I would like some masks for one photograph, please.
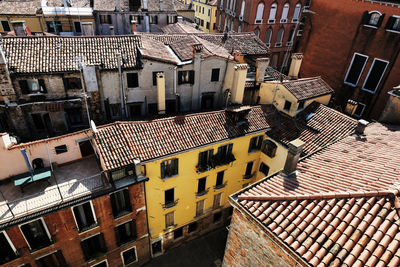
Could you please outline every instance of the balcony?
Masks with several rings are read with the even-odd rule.
[[[205,195],[209,192],[209,188],[208,188],[204,190],[199,192],[196,192],[196,197],[204,196]]]
[[[222,155],[216,154],[213,159],[214,166],[221,166],[226,165],[236,160],[235,155],[234,157],[233,153],[228,153],[230,154]]]
[[[254,177],[255,173],[251,173],[253,174],[247,174],[246,176],[246,173],[243,177],[243,179],[246,179],[244,180],[249,179],[253,177]]]
[[[214,191],[217,190],[224,188],[227,184],[228,183],[222,183],[224,184],[216,185],[214,187]]]
[[[179,199],[176,199],[176,200],[164,203],[165,204],[162,204],[163,209],[168,209],[173,207],[177,205]]]

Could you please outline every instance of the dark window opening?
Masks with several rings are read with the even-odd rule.
[[[128,213],[132,212],[132,208],[131,206],[129,193],[128,189],[124,189],[122,190],[121,190],[111,194],[110,197],[112,208],[114,218],[119,217]]]
[[[375,59],[372,66],[371,67],[368,75],[363,86],[363,89],[368,91],[375,92],[383,76],[385,71],[388,64],[388,62]]]
[[[57,251],[57,252],[51,254],[43,257],[36,260],[38,267],[66,267],[68,266],[63,255],[61,251]]]
[[[156,103],[152,103],[148,104],[148,114],[155,115],[159,114],[158,113],[158,104]]]
[[[91,143],[90,140],[86,140],[78,143],[79,145],[80,150],[82,158],[87,156],[95,154]]]
[[[37,250],[45,247],[51,245],[52,242],[47,233],[44,225],[41,219],[38,219],[38,220],[25,224],[20,227],[22,232],[30,247],[31,251]]]
[[[170,160],[166,160],[161,163],[161,177],[162,179],[173,176],[178,174],[178,159],[168,159]]]
[[[357,117],[361,117],[363,115],[366,105],[362,103],[359,102],[357,105],[357,107],[354,113],[354,116]]]
[[[306,101],[299,101],[298,106],[298,110],[300,110],[304,108],[305,102]]]
[[[116,119],[121,117],[121,104],[119,103],[115,103],[117,104],[109,104],[111,116],[114,119]]]
[[[198,181],[198,186],[197,193],[198,195],[201,194],[205,193],[206,189],[206,177],[202,178],[201,177]]]
[[[260,164],[260,170],[259,168],[260,172],[261,172],[265,175],[268,176],[269,168],[269,166],[263,163]]]
[[[20,80],[18,81],[21,91],[22,94],[41,93],[47,93],[47,91],[44,80],[42,79],[34,79],[30,80]]]
[[[368,58],[367,56],[356,54],[354,54],[352,62],[347,74],[344,82],[349,85],[356,86],[363,69]]]
[[[8,32],[11,31],[10,25],[8,21],[1,21],[1,24],[4,32]]]
[[[174,205],[175,198],[174,197],[174,188],[167,190],[164,192],[165,196],[164,195],[165,200],[164,203],[165,207],[169,207]]]
[[[166,100],[166,114],[172,114],[176,112],[176,100]]]
[[[233,161],[235,160],[235,158],[232,152],[233,146],[233,144],[228,144],[226,145],[220,146],[216,155],[214,158],[214,164],[217,166],[228,164]]]
[[[162,251],[162,244],[160,239],[159,241],[157,241],[151,244],[152,254],[153,256],[158,254],[159,253],[163,252]]]
[[[136,248],[134,247],[130,249],[123,252],[122,253],[122,254],[124,265],[129,265],[127,264],[133,263],[137,261],[137,255]]]
[[[82,86],[81,79],[76,77],[68,77],[63,79],[64,81],[65,89],[68,90],[78,89],[82,89]]]
[[[53,33],[58,34],[63,31],[62,25],[61,21],[48,21],[46,22],[47,30],[49,33]]]
[[[248,152],[251,153],[249,152],[259,151],[261,148],[262,144],[263,136],[257,136],[250,139],[250,140]]]
[[[183,227],[181,227],[175,230],[174,231],[174,239],[177,239],[183,236]]]
[[[3,264],[8,262],[16,258],[17,258],[17,254],[8,241],[4,233],[0,233],[0,264]]]
[[[233,207],[229,207],[228,212],[228,216],[232,216],[234,208]]]
[[[194,223],[190,223],[188,226],[188,233],[191,233],[197,230],[197,226],[198,226],[197,222],[192,222]]]
[[[376,12],[371,12],[365,11],[362,18],[362,24],[372,26],[378,28],[381,26],[384,17],[384,13],[382,16],[380,13]]]
[[[245,177],[245,179],[250,178],[253,176],[252,171],[254,162],[248,162],[246,168],[244,179]]]
[[[97,258],[97,257],[101,256],[107,252],[107,248],[106,247],[103,233],[101,233],[86,239],[85,240],[81,242],[81,247],[86,261]]]
[[[291,102],[286,100],[284,106],[284,110],[288,112],[290,111],[291,105],[292,103]]]
[[[213,149],[205,151],[199,153],[199,159],[197,167],[199,171],[205,171],[211,168],[211,162],[213,155]]]
[[[211,82],[215,82],[219,81],[220,69],[218,68],[214,68],[213,70],[212,68]]]
[[[398,31],[399,33],[400,29],[400,17],[396,17],[393,16],[389,17],[389,18],[385,27],[385,29],[394,31]]]
[[[195,74],[193,70],[189,70],[187,71],[178,71],[178,84],[194,84],[194,76]]]
[[[265,140],[263,146],[262,152],[271,158],[275,157],[277,148],[277,146],[273,141],[269,140]]]
[[[103,261],[99,263],[92,266],[90,267],[110,267],[108,266],[106,261]]]
[[[156,15],[150,15],[149,18],[149,23],[152,24],[158,24],[158,16]]]
[[[129,0],[129,11],[138,11],[141,5],[141,1],[139,0]]]
[[[38,114],[31,114],[32,119],[35,127],[37,130],[45,130],[45,127],[41,114],[37,113]]]
[[[0,132],[4,132],[9,131],[10,128],[9,127],[7,116],[5,113],[0,113]]]
[[[59,154],[66,153],[68,150],[66,145],[59,145],[61,146],[56,146],[55,149],[56,154]]]
[[[80,108],[73,108],[69,109],[65,109],[66,114],[67,116],[67,120],[70,126],[75,126],[82,125],[83,121],[82,114],[82,109]]]
[[[217,187],[223,185],[224,171],[221,171],[217,173],[216,186]]]
[[[92,228],[97,225],[96,218],[94,217],[94,213],[90,202],[86,202],[86,203],[73,207],[73,211],[76,222],[78,227],[78,231],[81,232],[85,231]]]
[[[74,22],[75,32],[78,33],[82,33],[81,24],[80,22]]]
[[[138,73],[127,73],[127,87],[130,88],[134,88],[139,87]]]
[[[125,223],[116,227],[115,228],[115,233],[117,245],[119,246],[123,244],[127,243],[136,239],[136,228],[135,221],[132,221]]]
[[[214,95],[213,93],[211,94],[203,94],[201,100],[201,109],[204,110],[208,110],[212,109],[214,104]]]
[[[129,111],[129,117],[130,119],[134,119],[141,116],[142,112],[142,104],[140,103],[138,104],[130,104],[128,105]]]
[[[216,212],[218,213],[214,213],[213,218],[213,222],[215,223],[221,221],[222,216],[222,212]]]
[[[210,29],[210,23],[208,22],[206,22],[206,29]]]

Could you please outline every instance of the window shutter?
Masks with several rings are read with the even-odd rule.
[[[363,14],[361,22],[361,24],[368,24],[370,16],[371,15],[367,12],[369,11],[365,11]]]
[[[47,91],[44,80],[42,79],[38,79],[39,87],[40,87],[40,91],[43,93],[47,93]]]
[[[233,144],[229,144],[228,147],[228,155],[231,154],[232,154]]]
[[[178,71],[178,84],[182,84],[182,80],[183,72],[182,71]]]
[[[110,195],[110,199],[112,207],[112,209],[114,217],[118,215],[118,209],[116,203],[117,199],[116,201],[116,194],[114,193]]]
[[[393,29],[393,26],[396,19],[396,18],[392,16],[390,17],[389,18],[386,24],[385,29]]]
[[[22,94],[28,94],[30,93],[27,80],[19,80],[18,83],[19,81],[19,85],[21,89]]]
[[[99,243],[101,251],[101,252],[106,253],[107,251],[106,245],[105,243],[104,234],[102,233],[100,233],[99,238]]]
[[[162,162],[161,165],[161,178],[165,178],[166,171],[165,166],[165,162]]]
[[[156,86],[157,84],[157,75],[156,77],[157,73],[158,72],[153,72],[153,86]]]
[[[174,174],[178,174],[178,159],[174,159]]]
[[[158,17],[156,14],[154,17],[154,23],[157,24],[158,24]]]
[[[123,189],[123,193],[125,204],[124,202],[125,206],[125,210],[127,210],[132,211],[129,192],[126,188],[124,191]]]
[[[114,228],[115,232],[116,241],[117,245],[120,245],[121,244],[121,240],[119,231],[119,227],[116,227]]]
[[[379,28],[381,25],[385,16],[385,14],[382,14],[379,18],[378,22],[376,26]]]
[[[194,84],[194,77],[195,73],[192,69],[190,72],[189,70],[189,80],[190,84]]]

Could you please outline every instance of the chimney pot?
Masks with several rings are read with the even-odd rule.
[[[301,140],[300,139],[296,139],[296,140],[291,141],[288,146],[288,152],[283,172],[284,174],[289,175],[296,171],[297,165],[299,159],[305,143]]]
[[[357,126],[355,130],[355,133],[358,135],[364,135],[364,131],[366,127],[369,123],[368,121],[361,119],[357,121],[359,122],[358,123]]]

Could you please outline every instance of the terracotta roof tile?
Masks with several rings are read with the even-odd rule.
[[[299,100],[305,100],[328,94],[332,94],[334,92],[332,88],[320,77],[316,77],[312,78],[307,78],[295,80],[291,80],[283,81],[282,85],[287,89]]]

